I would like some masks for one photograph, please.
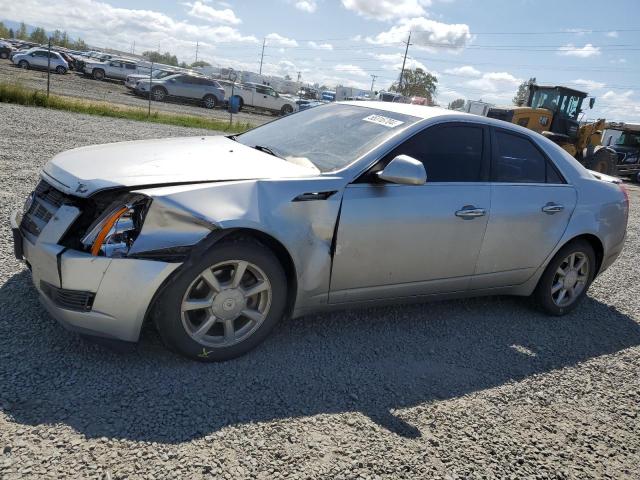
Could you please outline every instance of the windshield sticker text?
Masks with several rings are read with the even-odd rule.
[[[363,120],[369,122],[374,123],[388,127],[393,128],[399,126],[405,122],[398,120],[380,115],[373,114],[364,118]]]

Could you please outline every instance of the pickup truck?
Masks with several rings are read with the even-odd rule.
[[[253,83],[233,84],[232,82],[220,81],[221,86],[224,88],[226,98],[229,98],[233,95],[240,97],[240,110],[245,106],[265,110],[282,115],[286,115],[298,110],[298,106],[296,103],[296,99],[282,96],[275,91],[272,87],[265,85]]]
[[[118,59],[111,59],[104,62],[85,62],[84,67],[84,73],[96,80],[103,80],[106,78],[115,79],[124,81],[128,75],[138,73],[138,65],[133,61]]]

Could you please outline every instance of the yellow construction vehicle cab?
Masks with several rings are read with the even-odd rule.
[[[601,139],[605,124],[605,119],[600,119],[595,122],[581,124],[578,119],[583,110],[583,104],[588,95],[584,92],[563,86],[544,86],[530,83],[528,99],[525,106],[501,107],[492,107],[488,112],[487,116],[519,125],[538,132],[556,143],[588,168],[606,174],[617,175],[617,157],[614,151],[601,145]],[[589,108],[593,107],[596,98],[590,97],[589,102]]]

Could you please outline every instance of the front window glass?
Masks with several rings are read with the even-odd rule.
[[[321,106],[299,112],[256,128],[236,137],[240,143],[252,147],[259,146],[268,148],[276,155],[288,161],[305,166],[314,166],[322,172],[337,170],[347,166],[369,150],[382,143],[401,130],[419,121],[418,117],[371,108],[340,104]]]
[[[617,145],[623,146],[640,147],[640,133],[626,132],[622,132],[622,133],[615,143]]]

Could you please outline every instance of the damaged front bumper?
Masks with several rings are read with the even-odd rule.
[[[59,241],[80,213],[75,206],[62,205],[36,238],[20,228],[21,215],[16,212],[10,216],[16,256],[27,263],[32,272],[33,282],[45,307],[54,318],[67,329],[87,335],[130,342],[138,341],[141,327],[154,296],[161,285],[181,264],[153,260],[99,257],[60,246]]]

